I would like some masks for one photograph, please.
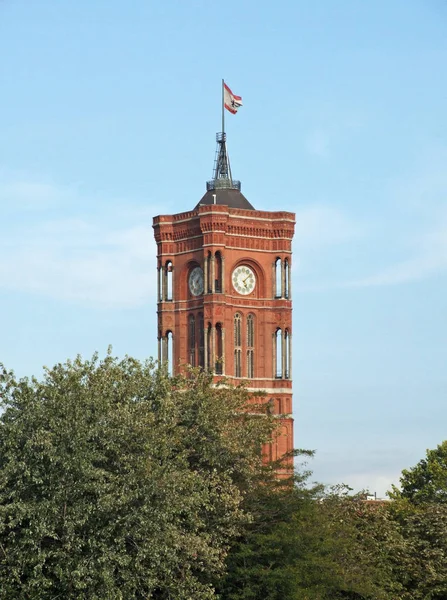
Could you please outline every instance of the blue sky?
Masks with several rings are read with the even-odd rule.
[[[223,76],[245,105],[235,117],[228,115],[227,130],[234,177],[242,180],[243,192],[256,208],[292,210],[298,215],[294,248],[294,373],[296,446],[318,450],[313,465],[315,478],[326,483],[344,482],[382,495],[399,474],[444,439],[447,416],[447,117],[447,3],[443,0],[310,1],[296,0],[241,0],[230,5],[212,0],[106,0],[62,2],[51,0],[0,0],[0,8],[0,307],[1,313],[0,360],[21,375],[40,374],[42,368],[80,353],[86,357],[112,344],[117,355],[155,356],[155,246],[151,227],[153,215],[191,209],[201,197],[212,172],[216,133],[220,128],[220,81]]]

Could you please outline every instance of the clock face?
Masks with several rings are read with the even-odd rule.
[[[232,277],[232,283],[234,288],[239,294],[246,295],[250,294],[254,290],[256,282],[256,277],[254,272],[249,266],[242,265],[233,270]]]
[[[188,281],[189,285],[189,289],[192,295],[197,296],[203,294],[204,287],[203,276],[203,272],[201,267],[196,267],[192,269],[189,275],[189,279]]]

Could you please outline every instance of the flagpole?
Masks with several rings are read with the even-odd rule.
[[[225,129],[224,110],[224,79],[222,79],[222,132],[224,135]]]

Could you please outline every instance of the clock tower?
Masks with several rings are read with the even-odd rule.
[[[276,460],[293,448],[292,389],[292,316],[291,273],[292,257],[291,247],[295,221],[294,213],[283,211],[257,211],[241,192],[241,183],[232,178],[226,143],[226,133],[218,133],[213,179],[207,182],[205,194],[192,210],[171,215],[161,215],[154,218],[153,225],[157,244],[158,296],[158,337],[159,361],[168,364],[168,370],[175,375],[186,364],[211,370],[217,378],[224,376],[235,384],[245,381],[250,391],[263,390],[280,424],[275,442],[265,450],[270,460]]]

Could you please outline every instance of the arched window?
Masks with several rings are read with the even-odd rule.
[[[282,263],[281,258],[278,257],[275,261],[275,298],[281,298],[282,296]]]
[[[198,363],[200,367],[204,368],[205,366],[204,359],[205,361],[204,348],[204,320],[203,313],[198,313],[198,340],[199,342]]]
[[[166,332],[166,360],[168,373],[171,377],[173,374],[173,335],[171,331]]]
[[[240,313],[236,313],[234,317],[234,371],[235,377],[242,377],[242,338],[242,316]]]
[[[189,315],[188,324],[188,338],[189,360],[189,364],[194,367],[196,363],[196,354],[195,350],[196,346],[196,323],[194,315]]]
[[[173,301],[173,264],[171,261],[167,261],[165,267],[165,301]]]
[[[223,374],[223,336],[222,327],[221,323],[216,323],[216,351],[215,374]]]
[[[207,368],[211,371],[213,367],[212,360],[213,354],[213,350],[212,346],[213,342],[212,335],[212,328],[211,323],[208,323],[206,335],[207,337]]]
[[[247,347],[252,348],[254,347],[254,316],[253,314],[249,314],[247,318]]]
[[[242,316],[240,313],[236,313],[234,317],[234,346],[237,347],[241,347],[242,345],[241,326],[242,328]]]
[[[223,285],[222,287],[223,269],[222,258],[221,254],[218,250],[215,254],[215,293],[222,293]]]
[[[283,350],[283,338],[282,331],[279,327],[275,333],[275,378],[283,378],[283,366],[282,362]]]
[[[247,318],[247,378],[254,378],[254,356],[255,336],[255,332],[254,328],[255,326],[254,319],[254,315],[249,314]]]
[[[207,288],[207,293],[211,293],[212,291],[213,264],[211,252],[208,252],[207,263],[207,284],[208,290]]]

